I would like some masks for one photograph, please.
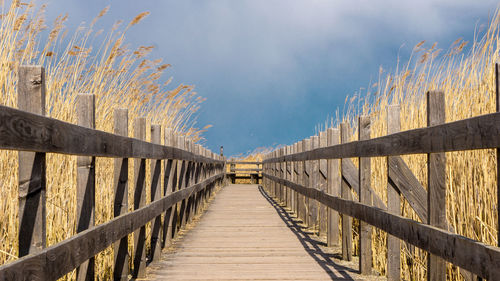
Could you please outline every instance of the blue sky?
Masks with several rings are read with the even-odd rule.
[[[429,46],[438,41],[438,48],[446,49],[459,37],[472,42],[475,29],[487,24],[499,2],[488,0],[397,1],[383,0],[374,1],[294,0],[214,0],[210,1],[192,0],[175,1],[165,0],[47,0],[49,21],[62,13],[68,13],[70,17],[67,26],[73,30],[83,21],[89,22],[107,5],[111,6],[109,13],[100,21],[99,26],[108,29],[120,18],[127,22],[140,12],[151,11],[150,15],[129,31],[126,39],[132,46],[155,45],[153,56],[173,65],[166,77],[172,76],[174,84],[194,84],[199,95],[206,98],[198,117],[198,126],[213,125],[205,135],[207,147],[217,152],[220,145],[224,145],[226,155],[245,153],[257,147],[289,144],[314,134],[316,125],[322,123],[339,108],[341,113],[346,95],[351,95],[378,79],[379,66],[388,71],[395,69],[398,55],[404,63],[414,45],[425,39]]]

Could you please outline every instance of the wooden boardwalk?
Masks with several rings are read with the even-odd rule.
[[[340,255],[326,252],[320,242],[312,238],[302,230],[285,210],[276,204],[256,185],[229,185],[221,190],[194,228],[186,232],[184,236],[176,241],[171,250],[164,253],[160,262],[151,265],[148,269],[148,280],[373,280],[373,276],[362,278],[356,273],[357,262],[343,262],[333,257]]]

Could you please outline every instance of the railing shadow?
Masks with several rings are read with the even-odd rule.
[[[307,252],[328,274],[332,280],[339,280],[340,277],[343,280],[355,280],[346,272],[359,273],[357,270],[334,263],[330,258],[333,257],[337,258],[341,257],[337,254],[326,253],[321,249],[320,245],[326,246],[324,243],[311,238],[312,233],[304,231],[283,207],[278,204],[265,192],[263,188],[259,184],[259,190],[262,195],[274,208],[280,217],[285,223],[287,226],[296,236]],[[333,272],[331,268],[333,268],[338,272]]]

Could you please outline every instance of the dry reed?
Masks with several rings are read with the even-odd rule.
[[[107,13],[109,7],[102,10],[89,26],[81,26],[69,39],[64,25],[68,15],[58,17],[49,31],[46,25],[44,14],[46,6],[37,7],[32,3],[23,3],[15,0],[8,6],[2,6],[0,30],[0,104],[13,107],[17,107],[17,70],[20,65],[31,64],[43,65],[46,70],[46,94],[47,114],[51,117],[76,124],[75,99],[78,93],[92,93],[96,95],[96,129],[113,132],[113,110],[118,107],[127,107],[129,111],[129,133],[133,133],[132,120],[138,117],[146,117],[149,125],[153,123],[171,128],[194,141],[199,141],[205,128],[197,130],[195,113],[204,100],[193,91],[193,86],[185,85],[170,87],[170,79],[163,83],[163,75],[170,65],[147,58],[153,47],[143,46],[131,51],[125,43],[126,31],[147,16],[147,12],[141,13],[124,28],[118,21],[108,33],[94,30],[96,21]],[[76,204],[76,156],[47,154],[47,246],[53,245],[75,234]],[[18,253],[18,208],[17,151],[0,151],[0,265],[17,259]],[[96,225],[111,220],[113,202],[112,159],[98,158],[96,162],[97,181],[96,188]],[[99,280],[110,280],[112,271],[112,249],[108,248],[96,257],[96,275]],[[133,205],[133,186],[129,184],[129,211]],[[62,279],[73,279],[73,272]]]
[[[488,27],[480,36],[476,36],[468,49],[464,48],[470,43],[458,38],[448,50],[436,49],[436,43],[426,49],[424,40],[416,45],[408,61],[402,66],[398,63],[397,69],[390,74],[381,69],[377,83],[371,85],[365,93],[346,98],[346,107],[342,115],[337,111],[336,118],[329,119],[323,127],[337,127],[339,122],[350,122],[353,134],[352,140],[357,140],[357,115],[371,116],[372,138],[387,135],[387,105],[396,104],[401,105],[401,130],[407,130],[426,126],[426,111],[425,92],[429,90],[441,90],[445,92],[446,106],[446,123],[488,113],[495,112],[495,92],[494,63],[498,62],[500,49],[499,40],[500,12],[497,10]],[[494,150],[477,150],[460,152],[446,153],[446,170],[447,174],[446,209],[448,221],[458,234],[492,245],[497,245],[497,236],[496,159]],[[426,280],[426,253],[418,249],[409,249],[402,243],[401,280]],[[380,197],[386,202],[387,181],[386,158],[372,158],[372,186]],[[386,234],[377,229],[373,234],[373,262],[374,268],[383,275],[386,270]],[[422,155],[402,156],[422,185],[426,187],[427,179],[426,156]],[[447,270],[448,280],[463,280],[457,267],[449,265]],[[403,199],[402,208],[403,215],[412,219],[419,220],[407,202]],[[353,242],[356,246],[358,237]]]

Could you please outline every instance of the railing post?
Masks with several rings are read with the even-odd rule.
[[[161,160],[157,159],[151,159],[151,165],[150,169],[151,177],[151,195],[150,193],[151,202],[153,202],[160,199],[162,193],[161,190],[161,177],[162,171],[161,164]],[[160,259],[161,253],[161,232],[162,226],[161,215],[155,218],[152,224],[151,237],[151,261],[156,261]],[[151,125],[151,142],[155,144],[161,144],[161,125]]]
[[[294,214],[297,215],[297,207],[296,193],[294,190],[290,189],[291,197],[291,209]],[[291,161],[290,180],[291,182],[295,182],[296,176],[296,172],[295,174],[296,168],[296,163],[294,160],[292,163]],[[290,154],[295,154],[296,152],[296,144],[295,142],[292,146],[291,144],[291,149]]]
[[[296,217],[298,213],[297,210],[297,193],[293,190],[291,188],[291,200],[292,204],[291,209],[293,213],[294,213]],[[293,161],[291,163],[291,174],[290,181],[292,182],[296,182],[296,163],[297,162]],[[295,143],[291,145],[291,154],[295,154],[296,152],[297,143]]]
[[[77,196],[77,234],[95,225],[95,157],[81,156],[77,156],[77,186],[76,190]],[[76,103],[77,105],[77,121],[78,125],[94,129],[95,127],[95,96],[92,94],[78,94]],[[84,280],[94,280],[95,265],[94,258],[92,257],[77,268],[77,275],[76,279],[79,281]]]
[[[18,156],[19,210],[19,230],[18,234],[19,242],[19,257],[39,252],[46,246],[46,153],[19,151]],[[43,67],[39,66],[20,66],[18,74],[18,108],[21,110],[42,115],[45,115],[45,72]],[[33,135],[32,137],[41,137]]]
[[[278,193],[279,187],[279,183],[273,181],[273,196],[278,202],[279,195],[279,191]],[[273,172],[273,176],[278,177],[279,177],[279,170],[278,170],[280,166],[279,162],[275,162],[273,166],[274,166]],[[273,157],[278,157],[279,155],[279,149],[277,149],[272,153],[274,154]]]
[[[350,261],[352,258],[352,218],[344,214],[341,214],[342,222],[342,259]],[[343,175],[346,173],[345,168],[347,164],[348,159],[342,159],[341,162],[342,181],[341,184],[341,198],[348,200],[352,200],[352,196],[351,191],[348,184],[345,180]],[[349,142],[350,136],[350,129],[348,123],[341,123],[340,125],[341,143],[345,143]]]
[[[371,249],[372,241],[372,226],[361,220],[359,222],[360,244],[360,254],[359,263],[360,273],[364,275],[368,275],[372,273],[372,247]],[[373,205],[372,199],[372,195],[370,190],[371,186],[371,157],[359,157],[359,184],[360,190],[358,195],[360,203],[371,206]],[[360,116],[358,122],[359,135],[359,140],[366,140],[370,139],[370,116]]]
[[[297,192],[297,211],[298,217],[304,224],[305,220],[305,214],[304,216],[305,210],[305,200],[303,195]],[[304,182],[303,177],[304,179],[304,161],[298,161],[297,164],[297,172],[296,183],[299,184],[303,184]],[[298,143],[297,148],[297,153],[298,153],[302,152],[304,147],[305,147],[305,142],[306,141],[302,140]]]
[[[313,229],[313,232],[317,234],[318,228],[318,203],[316,200],[309,198],[309,208],[310,222],[309,226]],[[315,160],[313,161],[309,161],[310,163],[309,187],[311,188],[318,189],[319,177],[319,160]],[[310,150],[313,150],[319,147],[319,136],[313,136],[309,139],[311,139],[311,145]]]
[[[497,246],[500,247],[500,206],[500,192],[500,148],[496,148],[496,152],[497,180]],[[496,105],[496,112],[500,112],[500,63],[495,63],[495,83]]]
[[[194,212],[197,216],[198,215],[203,203],[202,199],[203,197],[204,190],[202,190],[195,195]],[[204,180],[203,174],[202,173],[203,167],[203,163],[198,161],[194,163],[196,163],[195,176],[195,183],[198,183]],[[196,156],[201,156],[201,145],[195,143],[194,147],[194,151]]]
[[[285,187],[284,185],[280,183],[279,186],[279,196],[278,198],[280,203],[282,204],[286,203],[284,201],[284,192]],[[285,169],[286,169],[284,161],[280,161],[279,164],[279,177],[280,179],[284,179]],[[284,147],[283,147],[279,149],[279,155],[280,157],[284,156],[285,152],[285,151]]]
[[[128,158],[114,158],[114,217],[117,217],[128,212],[128,182],[129,160]],[[128,235],[117,242],[114,243],[114,266],[113,279],[118,281],[124,281],[128,280],[129,268]],[[114,132],[115,134],[128,137],[128,110],[124,108],[120,108],[114,110]]]
[[[185,188],[190,187],[193,182],[193,178],[194,166],[195,162],[193,161],[187,161],[186,179],[186,183]],[[192,217],[192,210],[193,200],[194,194],[193,194],[186,199],[185,218],[185,224],[189,223],[191,221]],[[193,144],[190,139],[186,139],[186,149],[187,151],[192,153],[193,152],[192,145]]]
[[[177,159],[168,159],[165,161],[164,182],[164,195],[167,196],[176,190],[177,186]],[[164,220],[163,235],[163,240],[162,247],[169,246],[175,232],[175,226],[176,220],[173,218],[176,217],[176,205],[174,205],[165,212]],[[176,145],[176,139],[173,130],[170,128],[165,128],[164,135],[164,141],[166,146],[175,147]]]
[[[446,178],[445,153],[428,153],[428,224],[442,229],[446,229]],[[443,91],[429,91],[427,94],[427,119],[428,127],[445,123],[445,100]],[[446,264],[444,260],[439,257],[429,253],[428,256],[428,280],[446,280]],[[437,146],[440,144],[434,144]]]
[[[181,160],[181,166],[179,170],[178,168],[179,176],[179,190],[181,189],[185,189],[187,180],[188,161]],[[177,232],[183,227],[185,226],[186,218],[185,214],[187,202],[186,198],[185,200],[184,198],[180,204],[179,217],[179,221],[178,228]],[[186,140],[184,136],[179,136],[178,139],[178,144],[180,149],[185,150],[186,150]]]
[[[141,278],[145,277],[146,258],[145,257],[145,243],[146,229],[144,225],[139,229],[134,231],[134,259],[133,278]],[[144,206],[146,202],[145,185],[145,172],[146,159],[134,159],[134,182],[135,186],[134,197],[134,211]],[[134,121],[134,135],[135,139],[146,140],[146,118],[136,118]]]
[[[302,185],[306,187],[310,187],[309,180],[310,182],[311,168],[310,161],[303,161],[303,172],[304,170],[302,181],[303,179]],[[309,198],[305,196],[303,196],[304,200],[304,224],[310,227],[311,225],[310,215]],[[303,142],[303,152],[309,151],[311,147],[311,139],[305,139]]]
[[[290,189],[286,186],[284,186],[285,194],[285,203],[288,208],[291,209],[290,193]],[[290,162],[288,161],[285,162],[285,170],[284,179],[289,180],[290,180]],[[285,146],[287,147],[284,147],[285,152],[285,156],[290,154],[290,146]]]
[[[318,186],[320,190],[326,193],[327,191],[327,178],[328,180],[327,171],[327,159],[319,159],[319,179]],[[319,232],[320,236],[327,234],[327,209],[325,205],[319,203]],[[319,147],[327,147],[327,131],[323,131],[319,133]]]
[[[328,194],[335,196],[340,196],[341,183],[340,168],[340,159],[328,159],[327,164],[327,174],[327,190]],[[329,208],[328,211],[328,231],[327,242],[328,248],[339,244],[339,216],[338,212],[334,210]],[[337,129],[329,128],[327,132],[327,145],[330,146],[339,144],[339,130]]]
[[[393,281],[400,280],[400,259],[401,243],[399,239],[387,233],[387,277],[388,281]],[[387,204],[388,212],[393,214],[400,215],[401,201],[399,192],[393,182],[388,177],[387,196]],[[387,133],[390,134],[396,133],[400,131],[400,105],[391,105],[388,107],[387,118]],[[391,157],[387,157],[387,172],[389,169],[390,161]]]

